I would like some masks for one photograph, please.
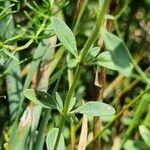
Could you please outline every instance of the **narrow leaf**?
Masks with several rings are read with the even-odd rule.
[[[43,92],[44,91],[39,91],[32,89],[27,89],[23,91],[24,95],[24,96],[33,102],[40,105],[45,108],[57,109],[55,108],[57,108],[56,103],[53,97],[47,93]]]
[[[60,41],[66,48],[66,49],[76,57],[77,57],[78,54],[77,51],[76,41],[74,35],[68,26],[62,21],[56,17],[52,17],[52,24],[54,31],[58,37]]]
[[[46,139],[47,150],[53,150],[54,148],[54,147],[56,140],[59,129],[58,128],[54,128],[48,132]],[[61,135],[57,148],[57,150],[64,150],[65,149],[64,138],[62,134]]]
[[[76,97],[72,97],[70,102],[68,111],[71,111],[74,106],[76,102]]]
[[[100,47],[95,47],[91,49],[88,55],[87,59],[89,60],[96,57],[100,51]]]
[[[56,99],[58,107],[60,111],[63,110],[63,102],[59,94],[59,93],[56,92],[55,95],[56,93]]]
[[[84,104],[75,110],[71,112],[75,113],[79,113],[91,116],[104,116],[113,115],[115,112],[114,108],[111,106],[107,104],[101,102],[97,102],[91,101],[93,102],[88,102]]]
[[[119,72],[126,76],[129,76],[131,74],[131,70],[132,68],[130,64],[130,60],[128,55],[127,48],[122,40],[116,36],[109,32],[105,31],[104,34],[104,42],[106,47],[111,53],[112,58],[113,62],[117,67]]]

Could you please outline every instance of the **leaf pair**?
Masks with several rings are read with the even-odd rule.
[[[86,103],[77,109],[73,111],[76,113],[83,113],[87,115],[99,116],[100,115],[107,115],[105,114],[110,115],[108,114],[112,115],[112,112],[115,113],[114,109],[110,106],[109,106],[106,104],[98,102],[90,102]],[[54,128],[50,130],[47,135],[46,141],[47,149],[49,150],[53,150],[56,140],[59,129],[58,128]],[[59,142],[57,148],[57,150],[64,150],[65,148],[65,144],[63,135],[61,134]],[[101,112],[99,115],[99,111],[101,110]]]
[[[94,101],[88,102],[82,105],[78,108],[72,111],[71,111],[75,104],[76,100],[76,98],[72,98],[69,107],[69,111],[71,114],[75,114],[78,113],[87,115],[92,116],[104,116],[113,115],[115,112],[114,108],[111,106],[107,104],[100,102],[96,102]],[[25,91],[24,89],[24,94],[26,98],[27,98],[33,102],[40,105],[45,108],[54,109],[56,109],[61,113],[63,109],[63,103],[61,98],[57,92],[56,95],[56,99],[55,99],[50,95],[49,94],[42,91],[38,91],[33,89],[26,89]]]
[[[93,116],[104,116],[113,115],[115,112],[114,108],[111,106],[107,104],[100,102],[88,102],[82,105],[78,108],[72,111],[71,111],[75,104],[76,100],[77,99],[73,97],[71,100],[69,107],[69,111],[71,116],[72,116],[73,121],[75,122],[77,118],[76,118],[75,114],[78,113]],[[33,102],[45,108],[53,109],[57,109],[60,113],[63,109],[63,102],[59,94],[57,93],[56,92],[56,97],[55,99],[50,95],[49,94],[42,91],[38,91],[33,89],[27,89],[23,92],[25,96],[25,97],[32,101]],[[46,140],[47,148],[49,150],[53,150],[59,130],[58,128],[54,128],[48,132]],[[61,150],[65,149],[64,138],[62,134],[61,134],[59,142],[57,148],[57,150]],[[66,113],[65,115],[67,115]]]
[[[97,65],[105,67],[109,69],[115,70],[119,72],[125,76],[129,76],[131,73],[132,68],[130,62],[129,56],[128,55],[127,48],[122,40],[116,36],[111,33],[104,31],[103,33],[103,37],[105,45],[108,51],[102,53],[97,57],[96,62]],[[72,59],[68,64],[68,67],[71,68],[75,67],[77,65],[78,61],[79,60],[76,60],[78,56],[77,47],[75,37],[74,35],[68,26],[62,21],[56,17],[52,17],[52,26],[54,31],[58,37],[60,41],[66,48],[70,53],[74,55],[76,59]],[[94,49],[93,47],[89,53],[89,58],[86,60],[90,61],[90,59],[94,58],[99,53],[100,49],[96,47]]]

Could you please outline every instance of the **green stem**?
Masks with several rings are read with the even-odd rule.
[[[143,123],[146,127],[150,128],[150,103],[148,106],[148,110],[145,118],[143,122]]]
[[[103,6],[101,10],[97,20],[96,25],[91,35],[88,39],[83,48],[81,54],[81,65],[83,62],[83,65],[86,58],[86,54],[87,55],[89,50],[91,46],[96,40],[96,39],[99,34],[99,30],[104,20],[104,17],[107,12],[110,2],[110,0],[106,1],[108,2],[105,1],[103,4]],[[80,77],[81,69],[82,68],[80,64],[77,67],[74,80],[72,85],[68,93],[67,94],[64,107],[64,113],[67,113],[68,107],[73,93],[76,87],[76,86],[78,83]]]
[[[61,135],[63,129],[64,123],[65,119],[64,121],[64,116],[62,114],[61,116],[59,129],[56,140],[54,147],[54,149],[52,150],[57,150],[57,146],[58,146]]]
[[[62,56],[64,53],[64,49],[62,46],[58,51],[58,53],[57,51],[54,57],[54,61],[53,59],[52,61],[49,68],[50,74],[51,75],[54,70],[58,64],[58,63],[62,57]],[[39,132],[37,140],[35,144],[34,143],[35,147],[33,148],[38,149],[42,149],[42,148],[41,144],[42,145],[45,134],[42,133],[44,133],[43,130],[44,132],[43,128],[44,129],[42,125],[41,126],[41,130],[39,130]],[[50,111],[46,111],[45,115],[42,122],[46,128],[46,124],[47,126]],[[77,20],[75,24],[75,29],[73,29],[74,34],[75,33],[79,22],[83,13],[84,9],[82,8],[81,7],[82,11],[82,12],[79,13],[79,17],[77,18],[78,22]],[[62,70],[63,70],[67,67],[65,66],[60,72],[59,74],[62,74]],[[61,135],[60,132],[62,130],[59,130],[58,136]],[[87,4],[87,0],[85,0],[84,5],[85,5],[86,2]],[[70,86],[71,88],[72,83],[71,81]],[[58,145],[56,142],[55,146],[57,149],[56,144]],[[56,139],[56,141],[59,141],[59,139]],[[83,7],[85,8],[85,6],[82,6]],[[57,74],[56,77],[58,77]],[[56,79],[55,77],[54,81]],[[71,80],[73,80],[72,78]],[[50,84],[52,84],[51,82]]]
[[[138,101],[136,100],[138,100],[146,93],[150,91],[150,87],[147,88],[139,95],[128,104],[125,106],[124,107],[112,120],[105,125],[103,129],[99,131],[95,137],[93,137],[93,139],[88,143],[86,147],[89,147],[97,138],[101,136],[103,132],[113,124],[124,112],[126,110],[136,102]]]
[[[122,33],[120,31],[119,27],[118,20],[114,20],[115,29],[119,37],[122,38]]]
[[[131,1],[132,0],[126,0],[125,3],[122,8],[115,17],[116,20],[120,18],[120,17],[127,9]]]
[[[70,88],[68,93],[67,93],[64,106],[64,111],[63,109],[64,114],[67,114],[68,109],[70,102],[71,99],[75,89],[78,83],[80,76],[81,72],[81,68],[83,68],[79,65],[78,65],[76,70],[74,79],[72,84]]]
[[[150,80],[145,74],[139,66],[139,65],[135,63],[137,62],[135,62],[133,57],[130,52],[128,48],[126,48],[127,51],[130,59],[132,63],[132,64],[135,69],[146,83],[149,85],[150,85]],[[121,33],[118,26],[117,20],[114,21],[117,33],[120,38],[122,38],[121,35]]]
[[[50,114],[51,110],[50,109],[46,109],[44,110],[45,112],[44,116],[45,115],[42,119],[41,122],[39,129],[39,132],[37,138],[36,143],[34,143],[33,150],[42,150],[43,148],[45,138],[46,132],[45,133],[46,130],[48,121],[50,117]]]
[[[136,70],[141,76],[145,82],[149,85],[150,85],[150,80],[145,74],[140,67],[136,64],[134,60],[132,60],[133,65]]]
[[[142,70],[136,63],[134,60],[134,59],[131,54],[129,50],[128,49],[127,47],[126,49],[127,51],[133,66],[142,78],[149,86],[150,84],[150,80],[145,74]]]
[[[147,111],[147,106],[149,105],[150,101],[149,102],[150,96],[150,94],[148,93],[144,95],[143,96],[141,99],[140,103],[139,103],[134,116],[126,132],[125,133],[123,140],[122,144],[123,142],[123,145],[132,133],[134,128],[135,129],[139,124],[140,122],[140,120],[144,112]]]
[[[47,126],[50,115],[50,111],[52,110],[48,109],[46,110],[45,111],[43,118],[42,118],[39,130],[39,134],[38,132],[36,143],[35,141],[33,148],[35,150],[42,150],[43,148],[43,146],[45,138],[46,133],[45,131],[47,130],[45,130]],[[53,73],[59,62],[62,57],[63,53],[64,53],[64,49],[62,48],[61,48],[55,53],[54,58],[50,64],[48,69],[49,73],[49,76]],[[54,90],[56,91],[53,91],[54,94],[57,90]],[[51,84],[53,83],[49,83],[49,87]]]
[[[80,21],[84,11],[87,4],[88,0],[83,0],[80,4],[79,13],[76,17],[73,22],[73,32],[76,36],[76,34],[78,27]],[[70,129],[71,134],[70,132],[71,140],[71,149],[74,150],[75,148],[75,135],[76,137],[75,132],[75,127],[73,122],[71,122],[70,125],[71,131]],[[74,76],[73,69],[69,69],[68,67],[68,77],[69,89],[71,88],[73,81]],[[69,55],[69,60],[71,60],[71,54],[67,54]],[[79,8],[76,8],[76,12],[74,13],[77,13],[78,9]],[[77,4],[79,1],[81,0],[78,0]]]
[[[82,62],[84,62],[87,54],[88,54],[88,52],[91,46],[96,40],[96,39],[99,34],[99,31],[101,30],[99,30],[104,20],[104,17],[107,12],[109,5],[111,0],[106,0],[108,1],[103,2],[103,6],[102,6],[99,14],[97,20],[96,25],[93,32],[92,33],[90,37],[89,37],[82,50],[81,61]]]
[[[127,51],[131,61],[133,65],[133,66],[139,74],[148,85],[150,85],[150,80],[145,74],[142,70],[136,63],[133,58],[129,50],[128,49],[127,47],[126,49]],[[118,22],[117,21],[123,13],[124,13],[131,1],[132,0],[127,0],[124,6],[123,7],[115,17],[115,21],[114,22],[117,33],[120,38],[122,37],[121,34],[120,30],[119,29]]]
[[[79,15],[78,15],[74,26],[73,29],[74,34],[76,34],[77,29],[82,16],[88,1],[89,0],[84,0],[80,10]]]
[[[142,70],[134,60],[134,59],[131,54],[128,48],[126,48],[127,51],[133,66],[142,78],[149,86],[150,84],[150,80],[145,74]],[[120,38],[122,38],[121,33],[119,29],[118,23],[117,20],[124,12],[129,4],[131,0],[127,0],[126,3],[119,13],[115,16],[115,21],[114,22],[117,33]]]
[[[84,63],[85,60],[89,50],[92,45],[96,40],[98,35],[99,35],[99,30],[104,20],[104,17],[107,12],[111,0],[106,0],[108,1],[104,1],[103,6],[102,6],[99,14],[98,17],[95,28],[94,29],[91,35],[88,39],[83,48],[81,52],[81,58],[80,62],[77,67],[76,70],[74,79],[70,89],[69,90],[66,96],[63,112],[65,114],[67,114],[69,105],[75,89],[77,85],[80,78],[81,73],[82,69],[82,68],[81,64]],[[64,121],[66,120],[62,119],[60,124],[59,131],[58,136],[57,134],[57,139],[55,143],[55,148],[54,150],[58,149],[57,148],[62,130],[62,126],[64,125]]]
[[[71,149],[74,150],[75,146],[75,135],[74,128],[74,124],[72,121],[70,124],[70,130],[71,144]],[[74,76],[73,69],[68,68],[68,80],[69,90],[71,88],[73,81]],[[70,53],[68,54],[69,60],[71,60],[71,54]]]

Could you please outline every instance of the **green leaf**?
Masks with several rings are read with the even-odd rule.
[[[56,140],[59,129],[58,128],[54,128],[50,130],[47,135],[46,140],[47,150],[53,150],[54,148],[54,147]],[[64,138],[62,134],[61,135],[57,148],[57,150],[64,150],[65,148]]]
[[[58,107],[59,111],[62,111],[63,109],[63,102],[59,94],[59,93],[56,92],[55,95],[56,93],[56,100]]]
[[[113,61],[112,56],[111,58],[111,53],[109,51],[105,51],[107,52],[104,52],[98,55],[96,63],[97,65],[105,67],[109,69],[115,70],[119,70],[119,69],[115,64]]]
[[[70,102],[68,111],[70,112],[74,106],[76,102],[76,97],[72,97]]]
[[[95,47],[91,49],[89,53],[92,57],[96,57],[100,51],[100,47]]]
[[[113,115],[115,112],[114,108],[111,106],[107,104],[101,102],[97,102],[91,101],[92,102],[88,102],[84,104],[78,108],[71,112],[75,113],[79,113],[91,116],[104,116]]]
[[[78,63],[78,59],[71,59],[68,63],[68,68],[71,68],[69,69],[76,67]]]
[[[23,91],[24,96],[33,102],[40,105],[45,108],[57,109],[57,106],[55,101],[53,97],[47,93],[43,92],[44,91],[39,91],[32,89],[27,89]]]
[[[127,48],[122,40],[116,36],[109,32],[105,31],[103,35],[104,37],[104,42],[106,47],[111,53],[112,58],[113,62],[117,67],[119,72],[126,76],[129,76],[131,73],[132,68],[130,62],[129,56],[128,55]]]
[[[140,150],[144,148],[144,147],[143,143],[136,141],[131,140],[127,140],[127,141],[123,146],[124,150]]]
[[[76,43],[76,41],[74,35],[68,26],[62,21],[56,17],[52,17],[52,24],[54,31],[58,37],[60,41],[66,48],[66,49],[76,57],[78,56],[77,48]]]
[[[100,47],[95,47],[91,48],[86,59],[87,60],[87,64],[88,63],[95,61],[96,57],[100,51]]]
[[[143,139],[145,144],[150,148],[150,130],[144,125],[140,125],[139,127],[139,131],[141,136]]]

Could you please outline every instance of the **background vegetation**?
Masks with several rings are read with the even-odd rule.
[[[150,0],[88,0],[34,0],[30,1],[26,0],[0,0],[0,149],[24,150],[61,149],[79,149],[77,150],[91,149],[118,150],[116,149],[141,150],[150,149],[150,65]],[[29,89],[37,89],[35,91]]]

